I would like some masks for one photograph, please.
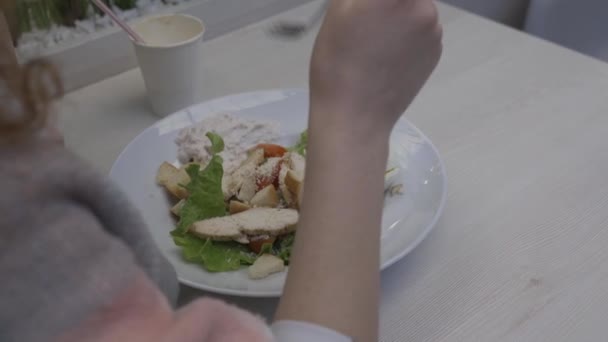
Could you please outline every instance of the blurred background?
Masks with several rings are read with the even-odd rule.
[[[443,2],[456,6],[512,27],[529,33],[577,51],[608,62],[608,0],[443,0]]]
[[[604,61],[608,61],[608,0],[444,0],[445,3],[458,7],[495,21],[529,33]],[[53,51],[101,35],[115,24],[94,8],[88,0],[0,0],[0,7],[9,25],[11,34],[19,56],[23,59],[41,55],[50,55],[49,51]],[[209,3],[214,0],[103,0],[115,10],[122,19],[129,20],[178,7],[191,6],[201,3]],[[272,1],[268,0],[240,0],[242,5],[251,6],[256,2],[268,8],[307,3],[311,0]],[[235,6],[236,2],[222,1],[223,6]]]

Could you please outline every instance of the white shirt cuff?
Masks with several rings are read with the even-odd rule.
[[[319,342],[353,342],[352,338],[346,336],[331,329],[311,323],[296,321],[277,321],[272,324],[271,327],[276,342],[308,342],[312,341]]]

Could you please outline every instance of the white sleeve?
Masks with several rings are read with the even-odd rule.
[[[346,336],[331,329],[310,323],[297,321],[278,321],[272,324],[271,328],[276,342],[308,342],[312,341],[319,342],[353,342],[352,338]]]

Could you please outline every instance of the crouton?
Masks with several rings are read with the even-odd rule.
[[[288,166],[295,174],[298,179],[304,179],[305,171],[305,166],[306,162],[304,157],[297,153],[290,153],[284,158],[286,159],[286,163]]]
[[[279,197],[277,191],[273,185],[269,185],[255,194],[255,195],[250,201],[251,205],[258,207],[265,207],[274,208],[278,206],[279,202]]]
[[[166,185],[169,180],[179,171],[175,166],[167,162],[163,162],[160,166],[157,172],[156,180],[157,184],[162,185]]]
[[[242,177],[243,181],[242,181],[240,189],[238,192],[237,198],[241,201],[245,202],[249,202],[255,195],[257,190],[257,183],[255,173],[250,173]]]
[[[166,189],[172,194],[176,197],[182,199],[187,198],[188,194],[187,190],[184,188],[191,180],[185,169],[179,169],[172,177],[168,179],[165,185]]]
[[[180,201],[173,206],[170,210],[170,212],[176,216],[180,216],[181,209],[182,209],[186,202],[185,199],[181,199]]]
[[[298,178],[295,172],[290,169],[287,173],[284,181],[287,188],[291,193],[293,195],[294,201],[297,207],[299,207],[301,203],[303,190],[303,180]]]
[[[248,179],[254,178],[256,168],[264,161],[264,151],[261,149],[257,149],[251,153],[247,159],[231,174],[227,176],[225,181],[223,181],[223,190],[225,198],[229,198],[239,193],[244,182]],[[256,193],[254,192],[251,196],[247,201]]]
[[[248,205],[244,203],[237,201],[230,201],[229,206],[229,211],[231,215],[237,214],[245,211],[251,209],[251,206]]]
[[[282,272],[285,268],[283,260],[273,255],[269,254],[263,254],[248,269],[248,274],[250,279],[261,279],[266,277],[274,273]]]
[[[286,184],[286,178],[287,174],[290,170],[287,166],[286,168],[284,163],[284,167],[281,168],[279,175],[279,189],[282,196],[284,200],[288,207],[293,208],[297,208],[297,205],[296,200],[289,189],[288,188]]]

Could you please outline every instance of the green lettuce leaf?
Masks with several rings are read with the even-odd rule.
[[[175,230],[171,231],[173,236],[183,236],[194,222],[209,218],[225,216],[226,210],[222,188],[223,167],[222,165],[223,161],[221,157],[216,154],[223,150],[224,144],[222,138],[217,135],[212,133],[207,134],[212,143],[211,149],[214,154],[207,166],[201,171],[198,165],[190,165],[186,170],[191,179],[190,183],[185,186],[188,191],[189,195],[185,203],[180,212],[180,220]]]
[[[257,255],[249,250],[246,246],[235,242],[213,242],[207,239],[207,242],[204,246],[201,255],[202,260],[207,270],[213,272],[220,272],[232,270],[238,270],[243,265],[251,265],[257,259]]]
[[[222,138],[218,135],[214,133],[210,132],[209,131],[206,135],[210,140],[212,145],[211,147],[211,151],[213,155],[220,153],[224,150],[224,142]]]
[[[185,186],[189,194],[180,213],[180,219],[176,228],[171,233],[175,244],[181,247],[183,258],[187,261],[199,264],[211,272],[220,272],[237,270],[243,265],[252,265],[258,256],[245,246],[234,242],[218,242],[200,238],[188,233],[188,228],[195,222],[209,218],[226,216],[226,209],[221,185],[223,174],[222,158],[216,155],[224,150],[224,143],[221,137],[212,133],[206,134],[212,144],[210,151],[214,154],[209,163],[202,171],[198,165],[191,165],[186,170],[191,179],[190,183]]]
[[[182,247],[182,254],[185,260],[203,265],[209,272],[221,272],[237,270],[243,265],[251,265],[257,259],[257,255],[249,250],[246,246],[233,242],[222,242],[212,241],[208,239],[201,239],[186,233],[184,236],[174,236],[174,241],[178,246]]]
[[[300,134],[300,137],[297,143],[289,149],[289,151],[298,153],[299,154],[303,156],[306,156],[306,152],[308,141],[308,134],[306,129],[305,131]]]
[[[264,243],[261,248],[260,251],[259,255],[268,254],[275,254],[273,248],[273,244],[271,243]]]
[[[295,233],[291,233],[284,236],[280,239],[276,245],[276,256],[282,259],[288,264],[290,259],[292,249],[294,244],[295,238]]]

